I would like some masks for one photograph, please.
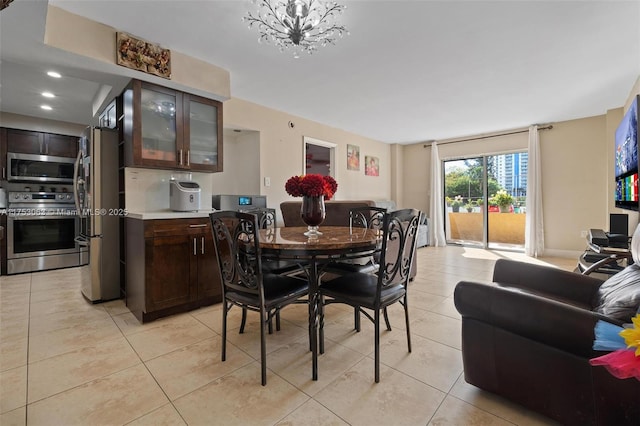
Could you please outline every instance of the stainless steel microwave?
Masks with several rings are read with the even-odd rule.
[[[73,179],[75,158],[31,154],[17,153],[7,153],[7,180],[12,181],[49,182],[54,183],[64,183],[73,184]]]

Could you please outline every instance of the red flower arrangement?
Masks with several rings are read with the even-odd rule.
[[[334,195],[337,190],[338,185],[334,178],[330,176],[325,176],[318,174],[309,174],[301,176],[293,176],[286,181],[285,188],[286,192],[293,197],[307,196],[315,197],[324,195],[326,200],[330,200]]]

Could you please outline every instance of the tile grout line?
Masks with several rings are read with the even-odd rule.
[[[29,352],[30,346],[31,324],[31,306],[32,288],[33,274],[29,272],[29,293],[27,314],[28,314],[27,326],[27,330],[26,367],[26,381],[25,385],[26,389],[25,394],[25,426],[28,425],[28,417],[29,395]]]
[[[156,378],[149,369],[146,363],[135,349],[123,331],[118,325],[115,320],[113,315],[107,311],[111,319],[123,338],[131,349],[136,355],[141,363],[152,378],[158,387],[165,396],[169,403],[180,417],[187,426],[188,424],[186,420],[174,404]],[[152,413],[157,410],[163,407],[163,405],[154,409],[149,412],[143,414],[136,419],[132,419],[129,423],[141,418]]]

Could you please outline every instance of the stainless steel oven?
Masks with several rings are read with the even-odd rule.
[[[79,218],[76,211],[72,193],[56,192],[10,192],[7,213],[7,273],[12,274],[76,266],[86,263],[88,259],[88,253],[76,239],[79,229]]]
[[[22,181],[73,184],[75,158],[62,157],[43,155],[16,153],[7,153],[7,179],[10,181]]]

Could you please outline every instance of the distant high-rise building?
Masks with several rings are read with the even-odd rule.
[[[522,153],[507,154],[495,156],[494,167],[496,176],[495,177],[499,184],[510,194],[517,197],[522,196],[526,196],[527,185],[528,155],[527,151]]]

